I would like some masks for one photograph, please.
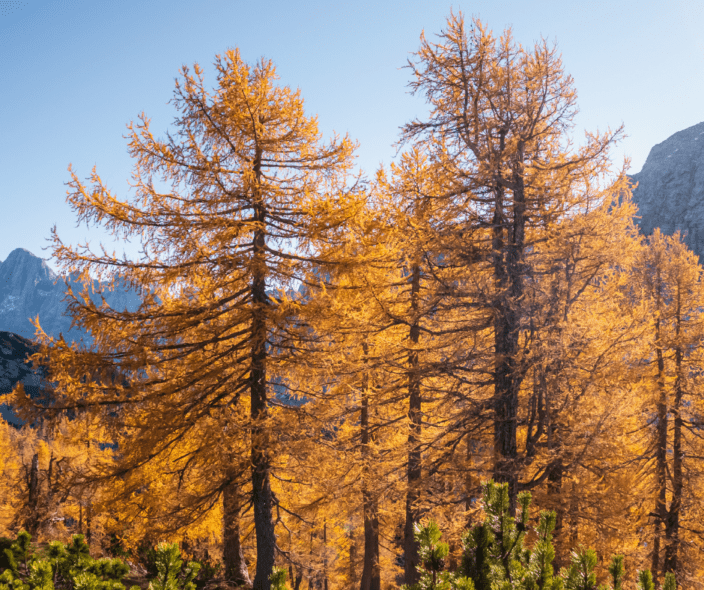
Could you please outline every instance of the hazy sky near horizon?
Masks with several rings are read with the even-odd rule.
[[[68,163],[84,178],[94,166],[118,198],[127,198],[131,164],[126,148],[126,125],[143,111],[152,119],[152,131],[160,137],[168,130],[176,111],[168,104],[180,66],[201,63],[212,88],[214,55],[236,46],[250,63],[263,56],[274,60],[281,83],[300,88],[309,113],[317,113],[323,134],[347,133],[359,142],[358,164],[368,175],[393,159],[399,126],[425,112],[424,100],[407,94],[409,72],[403,67],[410,53],[417,50],[422,30],[430,37],[441,30],[451,9],[479,17],[497,34],[510,25],[517,41],[530,46],[542,36],[558,44],[566,71],[574,77],[580,111],[573,134],[578,144],[586,131],[624,126],[628,137],[613,151],[616,168],[629,156],[632,174],[640,170],[651,147],[674,133],[704,120],[704,3],[700,0],[571,0],[475,0],[468,2],[405,0],[348,1],[242,0],[121,0],[19,0],[0,4],[0,262],[19,246],[47,259],[50,230],[55,223],[62,241],[73,245],[88,238],[96,250],[100,241],[122,252],[101,229],[76,228],[75,216],[65,201]],[[137,245],[126,245],[127,254],[135,254]]]

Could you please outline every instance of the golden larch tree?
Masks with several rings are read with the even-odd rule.
[[[134,313],[94,303],[87,289],[78,295],[68,291],[74,324],[92,334],[92,349],[40,334],[42,356],[58,392],[52,410],[91,405],[108,408],[120,426],[120,463],[110,474],[137,472],[150,462],[167,460],[181,482],[198,482],[200,489],[191,499],[202,507],[212,506],[212,497],[225,495],[225,558],[242,553],[226,545],[237,525],[240,498],[232,497],[234,484],[241,485],[242,473],[247,473],[255,526],[257,558],[254,588],[269,589],[276,545],[271,478],[278,442],[275,434],[284,430],[280,423],[298,408],[275,401],[287,388],[277,368],[299,353],[290,324],[295,322],[299,282],[333,260],[321,257],[318,244],[329,244],[356,206],[358,194],[348,188],[354,145],[347,137],[322,142],[316,118],[306,115],[300,91],[278,85],[274,64],[263,59],[250,67],[234,49],[216,58],[217,84],[212,92],[206,88],[201,67],[182,68],[172,101],[179,114],[174,121],[174,131],[161,140],[154,137],[144,113],[129,128],[129,152],[134,160],[133,201],[118,200],[105,186],[94,169],[87,186],[72,172],[67,199],[79,220],[104,227],[117,239],[137,239],[143,247],[139,258],[132,259],[65,245],[53,231],[53,255],[65,271],[113,283],[119,279],[140,293],[143,302]],[[226,568],[235,578],[241,564],[227,562]],[[135,491],[149,481],[133,481]]]
[[[518,445],[519,396],[529,363],[524,362],[527,340],[522,337],[530,321],[526,287],[539,252],[536,245],[561,230],[561,221],[589,207],[590,193],[579,189],[585,178],[600,176],[610,165],[608,150],[621,132],[587,135],[583,147],[574,148],[568,136],[576,110],[576,94],[571,77],[565,73],[557,50],[542,41],[527,49],[515,42],[509,29],[498,39],[476,18],[467,27],[462,14],[451,16],[435,44],[422,36],[420,47],[408,64],[412,74],[411,91],[425,96],[431,108],[427,119],[410,121],[403,129],[402,142],[421,142],[454,185],[447,188],[457,196],[465,222],[458,235],[457,254],[476,275],[489,275],[490,281],[472,296],[491,318],[493,343],[492,378],[493,392],[492,409],[494,458],[493,478],[509,483],[511,499],[515,506],[521,460]]]

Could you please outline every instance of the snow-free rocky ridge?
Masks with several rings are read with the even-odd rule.
[[[683,238],[688,245],[704,262],[704,121],[677,133],[652,148],[641,171],[630,177],[639,184],[633,192],[633,200],[638,205],[640,230],[645,235],[650,235],[657,226],[664,233],[670,235],[678,230],[687,235]]]
[[[14,333],[29,339],[34,339],[35,330],[29,319],[38,316],[42,327],[47,334],[57,338],[61,333],[68,342],[85,338],[85,333],[75,328],[71,329],[71,318],[65,314],[66,308],[65,296],[67,283],[64,277],[57,276],[43,259],[22,248],[18,248],[12,251],[4,262],[0,263],[0,330]],[[119,288],[106,294],[105,299],[111,307],[122,310],[126,309],[135,310],[139,304],[139,299],[135,292]],[[76,294],[82,289],[73,281],[68,281]],[[96,294],[94,299],[99,305],[100,297]]]

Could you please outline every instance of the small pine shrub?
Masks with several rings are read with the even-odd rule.
[[[10,563],[5,553],[5,549],[10,549],[15,540],[5,537],[0,537],[0,573],[6,569],[10,568]]]
[[[74,535],[68,545],[55,541],[51,542],[43,552],[37,552],[31,541],[31,535],[25,531],[20,531],[16,538],[4,552],[5,560],[8,565],[0,575],[0,590],[125,590],[122,580],[129,572],[129,567],[120,560],[107,558],[93,559],[82,535]],[[136,586],[130,590],[139,590]]]
[[[271,585],[271,590],[287,590],[286,579],[287,581],[287,573],[285,568],[281,567],[274,567],[271,574],[269,578]]]
[[[201,567],[199,563],[192,561],[188,562],[185,568],[182,568],[183,562],[181,559],[180,551],[178,544],[161,543],[156,547],[155,562],[157,573],[156,578],[151,581],[149,585],[149,590],[195,590],[196,588],[194,581]]]
[[[531,496],[527,491],[518,495],[519,508],[518,516],[510,515],[508,484],[497,484],[490,481],[484,485],[483,501],[485,514],[484,521],[471,528],[463,537],[463,553],[461,563],[457,571],[447,571],[445,566],[449,549],[447,544],[441,541],[441,533],[435,521],[415,524],[415,538],[419,545],[419,582],[411,586],[404,586],[402,590],[597,590],[596,575],[597,556],[594,550],[581,547],[572,551],[570,564],[556,575],[552,564],[556,553],[551,540],[557,519],[554,512],[541,511],[535,532],[538,538],[530,549],[524,543],[528,527]],[[625,573],[623,555],[613,556],[609,570],[612,585],[599,587],[599,590],[622,590]],[[637,590],[655,590],[650,570],[638,572]],[[667,573],[661,590],[676,590],[675,576]]]

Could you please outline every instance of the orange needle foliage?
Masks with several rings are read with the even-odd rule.
[[[143,246],[136,260],[63,244],[54,230],[53,253],[65,271],[87,285],[81,293],[69,292],[69,312],[91,342],[71,345],[37,330],[42,349],[34,359],[46,366],[54,394],[32,401],[16,389],[16,410],[29,419],[58,417],[41,432],[0,429],[1,473],[20,489],[21,502],[6,481],[0,482],[0,507],[20,516],[0,520],[0,526],[39,525],[30,508],[41,505],[45,522],[60,510],[92,531],[123,529],[138,540],[187,534],[212,538],[223,551],[226,578],[235,584],[249,583],[248,561],[256,560],[255,589],[267,589],[274,561],[289,566],[291,587],[380,589],[418,580],[419,547],[413,536],[414,521],[432,516],[448,535],[448,564],[460,556],[461,532],[478,515],[480,484],[491,477],[508,483],[513,503],[519,490],[530,490],[538,506],[556,511],[556,564],[566,566],[570,549],[584,542],[603,555],[622,551],[629,566],[652,567],[656,579],[669,570],[694,587],[701,581],[702,459],[702,269],[677,238],[638,238],[628,178],[610,165],[609,150],[622,133],[588,134],[580,147],[571,141],[577,94],[556,50],[543,41],[524,49],[506,32],[497,38],[480,22],[452,14],[435,44],[425,38],[409,63],[412,90],[427,97],[430,114],[403,127],[401,142],[409,148],[368,184],[351,175],[354,146],[347,137],[322,141],[315,117],[306,115],[299,91],[277,85],[275,70],[267,60],[249,67],[234,50],[216,58],[217,84],[208,91],[200,67],[182,69],[172,102],[178,113],[171,134],[156,140],[145,115],[129,127],[129,151],[134,160],[133,200],[121,201],[104,186],[95,170],[86,184],[72,172],[68,200],[79,219]],[[141,295],[137,310],[114,309],[91,290],[96,278],[109,288],[124,283]]]
[[[116,199],[93,170],[88,187],[72,172],[68,200],[79,220],[101,226],[117,238],[140,240],[143,254],[136,261],[65,245],[54,231],[54,255],[65,270],[82,278],[120,279],[139,292],[143,302],[135,313],[93,303],[87,288],[80,294],[70,293],[73,321],[92,335],[91,349],[41,335],[42,349],[59,396],[51,409],[102,408],[106,419],[112,417],[119,448],[117,465],[102,465],[93,476],[121,475],[117,488],[122,499],[148,494],[150,471],[155,465],[174,482],[178,498],[164,504],[152,517],[184,515],[191,521],[209,510],[231,486],[245,487],[253,509],[257,551],[255,588],[268,588],[275,552],[274,504],[271,479],[285,426],[297,407],[276,402],[288,387],[277,368],[296,352],[296,288],[326,264],[335,262],[333,246],[339,229],[356,210],[359,198],[347,185],[354,145],[347,137],[322,142],[315,117],[306,116],[300,92],[277,85],[274,65],[264,60],[249,67],[234,49],[216,58],[217,84],[213,92],[206,89],[200,67],[183,68],[172,101],[179,114],[165,139],[155,139],[145,115],[129,126],[135,197],[130,203]],[[237,529],[238,514],[225,513],[225,531]]]

